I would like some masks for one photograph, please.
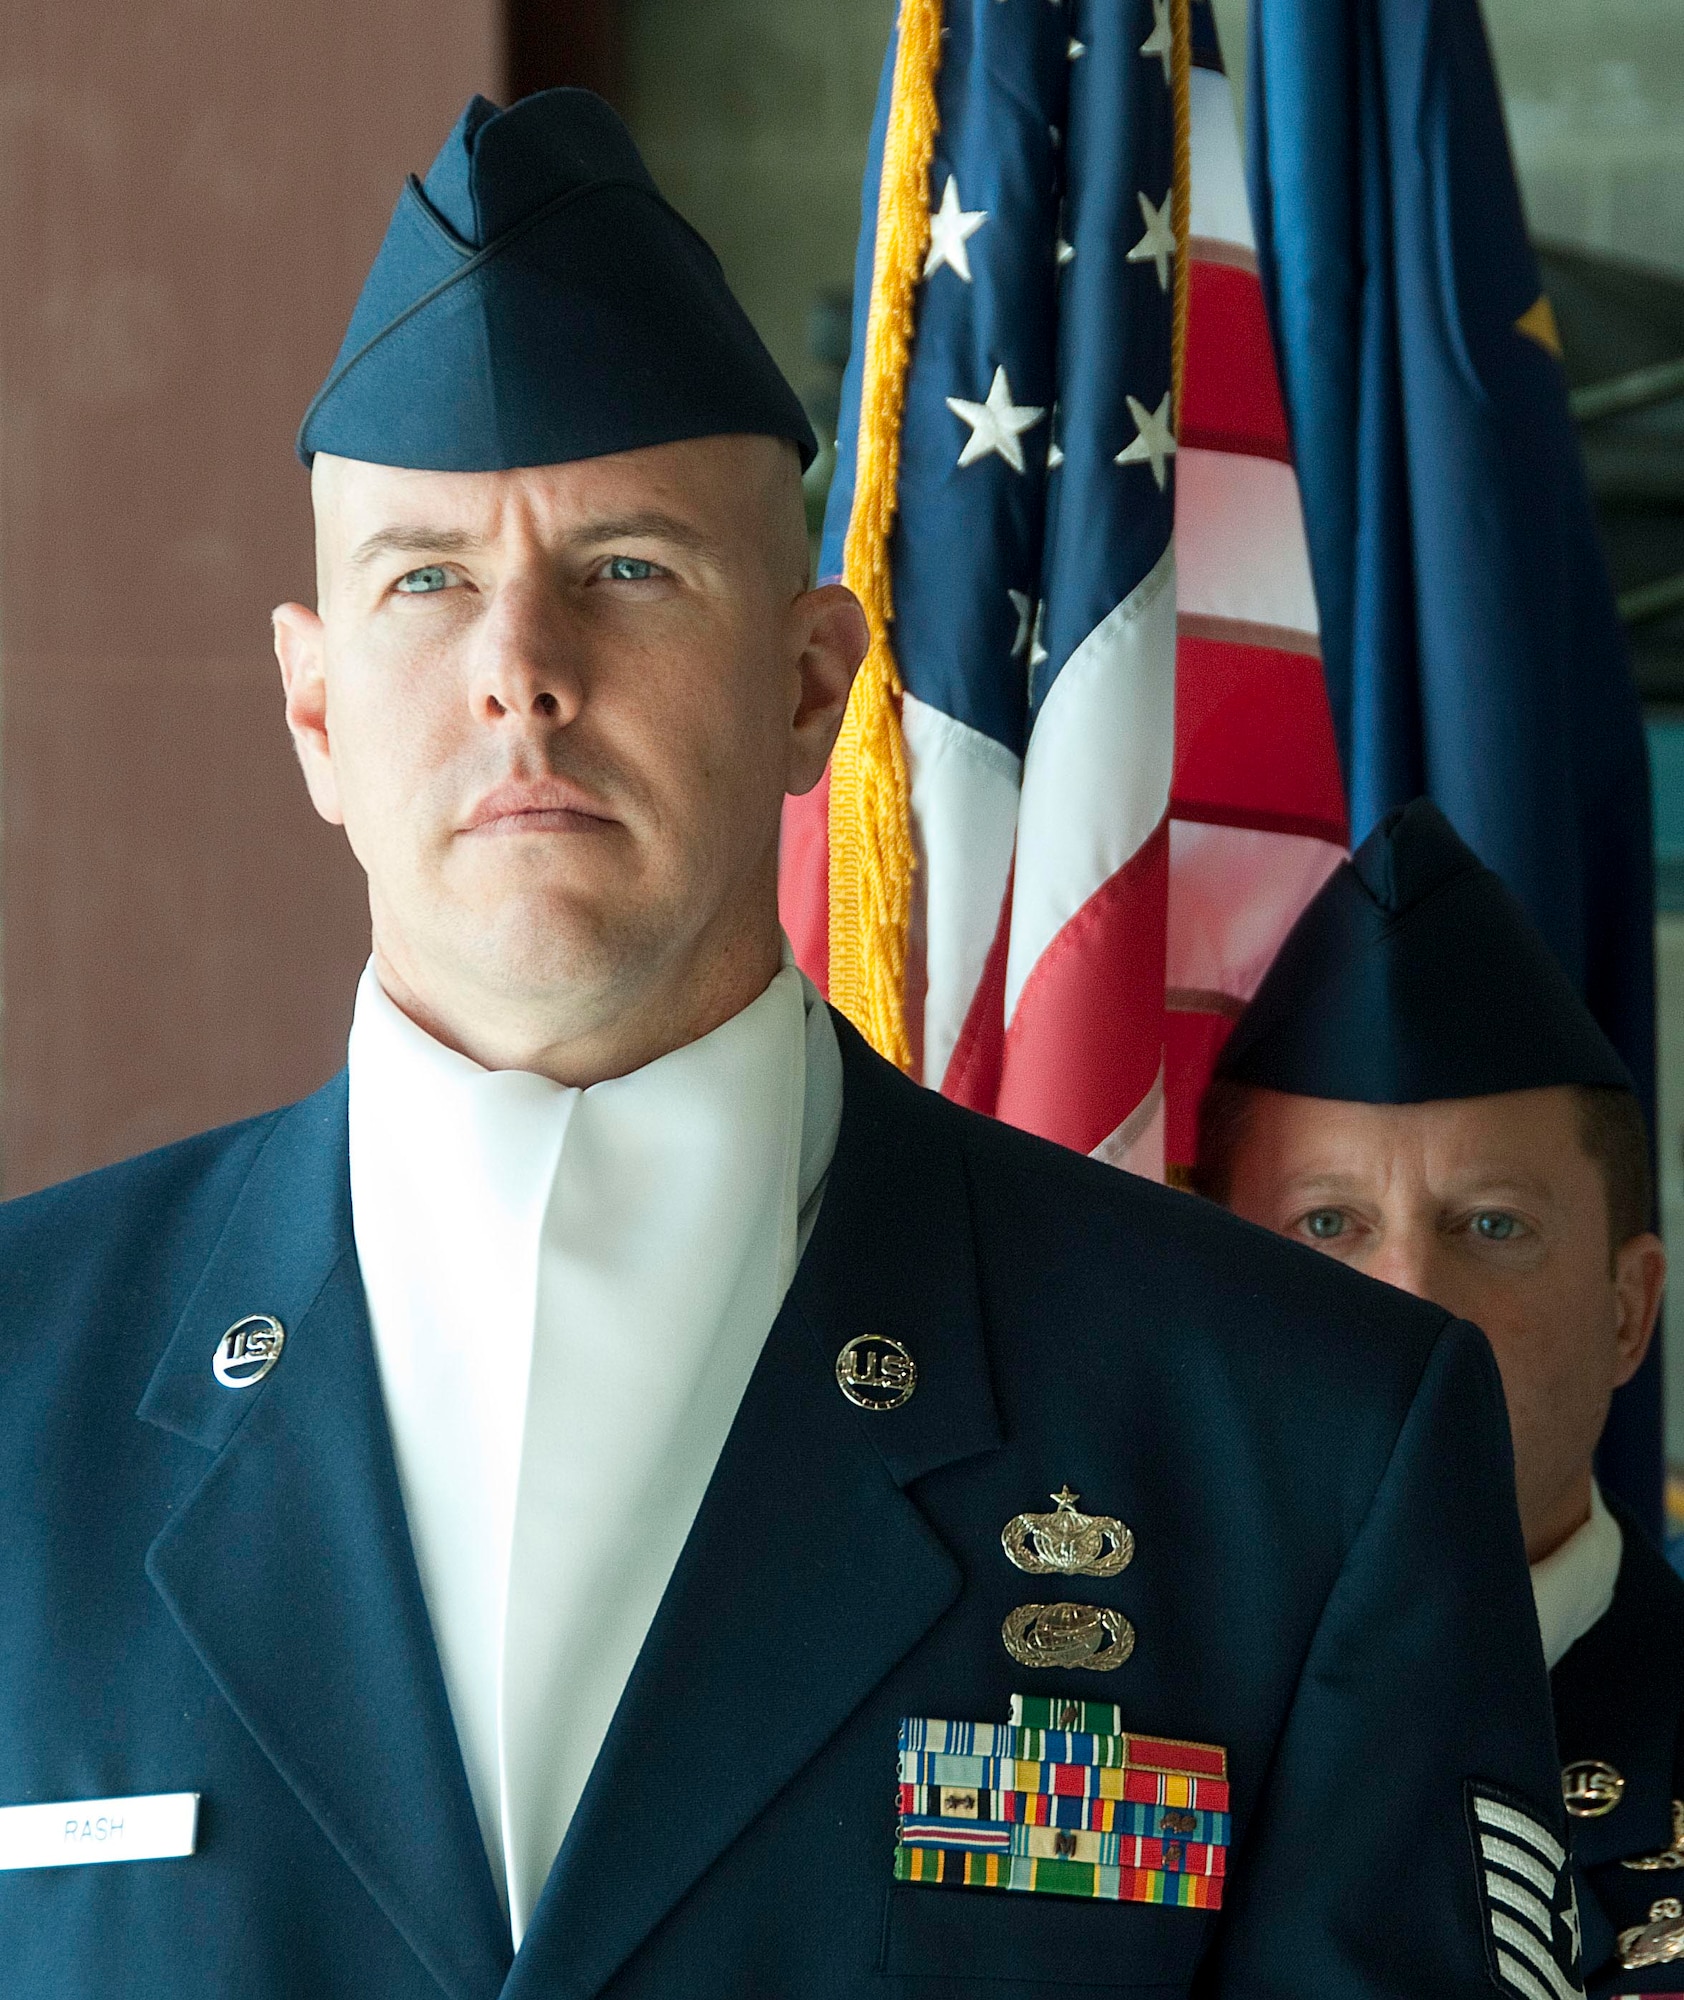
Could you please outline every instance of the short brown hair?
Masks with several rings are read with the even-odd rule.
[[[1616,1087],[1574,1086],[1581,1147],[1602,1176],[1608,1216],[1610,1253],[1653,1225],[1653,1188],[1647,1128],[1641,1106],[1632,1092]],[[1233,1161],[1246,1133],[1255,1096],[1254,1087],[1219,1077],[1208,1086],[1199,1109],[1197,1159],[1191,1176],[1194,1190],[1225,1206],[1230,1192]]]
[[[1641,1106],[1632,1092],[1621,1088],[1577,1086],[1574,1093],[1578,1101],[1580,1143],[1585,1153],[1599,1167],[1604,1185],[1608,1213],[1611,1253],[1635,1236],[1653,1227],[1653,1187],[1647,1126]]]
[[[1226,1206],[1230,1192],[1234,1157],[1245,1136],[1256,1091],[1253,1087],[1216,1076],[1209,1084],[1199,1105],[1196,1158],[1191,1173],[1191,1186],[1195,1192]]]

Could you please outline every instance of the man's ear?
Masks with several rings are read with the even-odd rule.
[[[821,778],[843,718],[855,674],[867,650],[869,635],[865,614],[854,593],[842,584],[828,584],[803,593],[791,609],[799,623],[798,690],[793,718],[786,791],[794,796],[809,792]]]
[[[1632,1378],[1647,1353],[1657,1322],[1666,1280],[1667,1256],[1660,1238],[1650,1231],[1630,1239],[1615,1252],[1614,1281],[1618,1307],[1616,1388]]]
[[[283,687],[286,720],[313,804],[319,815],[330,824],[344,824],[328,735],[325,647],[325,628],[317,612],[294,602],[281,605],[272,614],[273,639]]]

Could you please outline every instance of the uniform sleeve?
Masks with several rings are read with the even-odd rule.
[[[1514,1499],[1511,1449],[1499,1378],[1486,1339],[1465,1322],[1449,1322],[1434,1348],[1389,1463],[1320,1617],[1256,1812],[1230,1858],[1222,1936],[1201,1989],[1237,2000],[1354,2000],[1357,1995],[1442,2000],[1503,1992],[1530,2000],[1565,2000],[1578,1988],[1576,1921],[1564,1851],[1566,1831],[1547,1680]]]

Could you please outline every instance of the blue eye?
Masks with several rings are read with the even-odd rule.
[[[401,594],[434,594],[451,587],[454,579],[450,570],[440,565],[427,565],[408,572],[397,581],[394,589]]]
[[[1307,1234],[1315,1241],[1325,1241],[1334,1239],[1344,1233],[1346,1220],[1344,1214],[1337,1209],[1327,1208],[1310,1212],[1304,1219],[1303,1225]]]
[[[609,559],[605,567],[605,574],[611,581],[638,582],[649,580],[658,574],[657,565],[644,559],[621,556]]]
[[[1512,1241],[1521,1231],[1521,1224],[1513,1215],[1500,1211],[1481,1211],[1472,1218],[1471,1227],[1474,1234],[1481,1240],[1494,1243]]]

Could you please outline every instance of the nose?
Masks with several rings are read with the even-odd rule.
[[[1369,1275],[1424,1300],[1441,1303],[1436,1296],[1436,1236],[1432,1231],[1394,1226],[1385,1231],[1381,1241],[1363,1267]]]
[[[477,632],[470,699],[477,718],[498,725],[509,719],[550,727],[563,726],[575,719],[583,705],[584,691],[577,654],[559,590],[540,572],[525,571],[502,580]]]

